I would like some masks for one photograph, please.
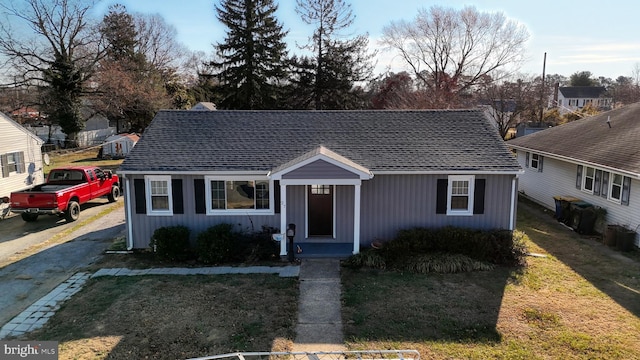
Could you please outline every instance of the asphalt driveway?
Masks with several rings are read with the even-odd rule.
[[[116,237],[124,236],[124,208],[115,204],[107,204],[100,199],[83,207],[80,221],[73,223],[67,223],[55,217],[44,216],[33,223],[26,223],[18,216],[0,221],[0,264],[7,264],[10,258],[41,244],[63,232],[72,229],[80,222],[91,217],[112,206],[117,207],[114,211],[86,224],[55,242],[58,244],[44,248],[35,254],[0,268],[0,325],[4,324],[80,269],[89,265],[98,259]]]

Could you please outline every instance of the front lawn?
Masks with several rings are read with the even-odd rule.
[[[548,215],[524,205],[519,208],[518,229],[528,234],[527,244],[530,252],[543,254],[548,257],[527,257],[528,266],[522,269],[499,268],[491,271],[457,274],[432,274],[424,275],[343,268],[343,320],[346,338],[351,349],[418,349],[423,359],[488,359],[547,359],[551,358],[574,359],[631,359],[640,357],[640,264],[597,243],[595,239],[581,237],[557,223]]]
[[[50,340],[60,342],[60,359],[180,359],[240,351],[289,351],[294,337],[298,291],[297,280],[269,275],[222,275],[218,276],[157,276],[103,277],[90,280],[82,291],[64,304],[60,309],[41,330],[28,334],[24,339],[43,341]]]

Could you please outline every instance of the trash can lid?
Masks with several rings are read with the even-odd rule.
[[[578,201],[572,202],[572,206],[578,207],[580,208],[584,208],[593,207],[593,205],[587,202],[580,200]]]

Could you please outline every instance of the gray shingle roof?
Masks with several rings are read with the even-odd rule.
[[[535,150],[565,157],[576,162],[585,162],[612,168],[640,175],[640,102],[631,105],[606,112],[587,118],[544,130],[509,141],[508,145],[518,148]],[[607,119],[610,119],[611,129],[607,124]]]
[[[565,98],[598,98],[606,92],[606,88],[601,86],[572,86],[568,87],[559,87],[559,90]]]
[[[520,171],[519,165],[481,110],[357,111],[223,111],[201,112],[172,110],[159,112],[120,167],[120,172],[191,172],[214,171],[269,171],[303,155],[321,145],[375,172],[386,171],[408,172],[449,171]]]

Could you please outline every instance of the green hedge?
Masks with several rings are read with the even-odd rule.
[[[155,230],[152,236],[150,244],[156,255],[160,260],[179,261],[186,260],[189,256],[189,242],[190,230],[184,226],[169,226],[167,227],[162,227]]]

